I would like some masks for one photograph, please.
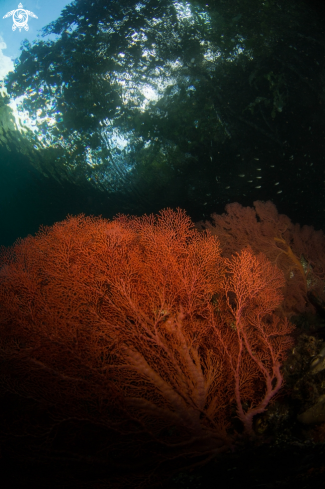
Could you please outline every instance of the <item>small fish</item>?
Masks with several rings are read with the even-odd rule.
[[[276,193],[278,194],[282,193],[282,190],[281,190]]]
[[[241,177],[245,177],[245,174],[240,174],[237,176]]]
[[[274,184],[275,186],[279,184],[279,182],[277,182]]]
[[[227,186],[226,189],[229,189],[230,187],[231,186]]]
[[[259,161],[259,158],[254,158],[254,160]]]
[[[254,188],[261,188],[261,186],[257,186]]]
[[[259,176],[255,178],[260,179],[263,178]]]

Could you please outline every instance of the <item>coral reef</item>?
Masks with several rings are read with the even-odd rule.
[[[6,414],[2,422],[12,437],[25,437],[29,452],[40,457],[63,451],[66,457],[88,460],[90,454],[73,429],[76,424],[80,433],[95,429],[91,458],[95,462],[109,461],[114,472],[126,467],[140,478],[166,463],[179,467],[180,461],[192,467],[205,463],[219,454],[232,448],[241,440],[254,438],[253,418],[264,413],[271,399],[279,392],[283,380],[281,366],[293,341],[290,335],[294,327],[275,312],[282,301],[283,273],[262,254],[256,255],[247,249],[229,258],[222,258],[218,239],[210,234],[198,232],[184,212],[166,209],[157,216],[132,217],[120,216],[113,221],[85,216],[70,217],[50,228],[42,228],[36,236],[20,240],[11,248],[2,250],[0,289],[0,350],[3,367],[0,378],[2,391],[27,401],[18,418],[13,420],[12,410]],[[123,479],[119,473],[118,484],[124,487],[132,483],[130,478]]]
[[[288,316],[308,311],[315,312],[315,302],[324,304],[325,296],[325,237],[322,231],[316,231],[310,226],[302,226],[292,223],[288,216],[279,214],[273,202],[254,201],[254,208],[241,206],[238,202],[226,205],[226,213],[221,215],[211,214],[212,221],[198,222],[196,225],[199,230],[207,229],[219,239],[223,256],[229,257],[235,253],[250,247],[254,253],[263,253],[271,262],[275,264],[283,271],[285,278],[284,301],[281,307],[284,314]]]

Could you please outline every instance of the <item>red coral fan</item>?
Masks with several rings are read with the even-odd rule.
[[[263,253],[270,261],[278,266],[284,273],[285,279],[283,311],[288,316],[308,310],[314,310],[310,300],[310,294],[316,294],[319,300],[325,300],[324,288],[325,284],[325,237],[322,231],[315,231],[312,227],[306,226],[301,227],[297,224],[293,224],[287,216],[279,214],[274,204],[270,202],[255,201],[254,208],[244,207],[237,203],[227,204],[225,213],[221,215],[212,214],[212,222],[200,222],[196,224],[198,229],[207,229],[219,239],[223,255],[228,257],[244,249],[251,248],[254,253]]]
[[[224,320],[217,330],[217,336],[227,355],[234,381],[237,413],[244,426],[247,433],[253,433],[252,421],[255,415],[263,412],[271,399],[280,390],[283,380],[280,369],[288,348],[292,347],[293,341],[288,335],[292,332],[293,328],[287,319],[283,320],[271,313],[279,306],[283,298],[281,292],[284,282],[283,273],[269,262],[264,255],[253,256],[248,250],[244,250],[239,254],[226,261],[226,273],[223,283],[223,289],[226,295],[226,306],[221,307],[223,320],[228,316],[228,320]]]
[[[47,412],[49,426],[40,415],[31,427],[23,415],[16,425],[20,431],[27,430],[33,440],[45,436],[42,452],[53,450],[51,433],[57,433],[70,422],[98,426],[101,433],[109,429],[109,436],[92,450],[92,457],[129,460],[129,467],[146,459],[150,468],[185,455],[205,461],[233,445],[231,406],[235,406],[245,433],[252,435],[252,417],[263,410],[282,384],[280,368],[286,350],[290,345],[291,324],[273,314],[283,298],[280,291],[284,281],[282,273],[263,256],[254,257],[248,250],[230,259],[222,259],[218,238],[206,233],[199,233],[184,212],[167,209],[158,215],[139,218],[122,216],[112,221],[82,215],[68,219],[16,243],[12,248],[2,251],[0,263],[0,353],[6,367],[0,377],[3,389],[34,402],[31,408]],[[61,444],[81,458],[81,443],[71,442],[78,437],[70,428],[69,435],[61,435]]]

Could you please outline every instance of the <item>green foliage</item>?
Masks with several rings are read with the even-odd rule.
[[[7,75],[6,86],[11,97],[26,95],[23,105],[38,126],[38,150],[42,159],[49,148],[56,149],[54,161],[45,160],[43,169],[79,184],[87,180],[108,191],[114,191],[119,180],[124,184],[133,176],[138,184],[141,179],[154,187],[167,187],[175,176],[182,175],[184,187],[195,162],[200,160],[200,168],[208,169],[212,160],[211,151],[242,132],[241,114],[249,118],[247,126],[255,124],[254,119],[261,109],[267,108],[266,130],[287,101],[286,75],[271,69],[263,62],[277,47],[285,26],[294,25],[300,14],[298,6],[280,12],[277,1],[237,0],[230,5],[225,1],[176,3],[170,0],[141,3],[137,1],[75,0],[63,10],[59,18],[43,29],[43,38],[52,33],[60,36],[55,40],[40,40],[32,44],[24,40],[21,55],[14,72]],[[28,134],[31,144],[35,145],[35,138]],[[118,146],[116,139],[124,139],[124,144]],[[7,115],[4,111],[2,117],[5,122]],[[155,97],[149,98],[150,89]],[[257,22],[260,30],[256,35]]]
[[[272,119],[274,119],[277,112],[282,112],[285,102],[286,96],[284,92],[285,86],[285,78],[283,73],[279,74],[274,74],[272,71],[267,74],[263,76],[267,79],[269,83],[269,87],[272,95],[272,99],[273,105],[271,115]]]

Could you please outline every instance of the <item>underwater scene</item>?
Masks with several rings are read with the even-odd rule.
[[[0,468],[5,489],[89,489],[164,489],[325,488],[325,4],[318,0],[57,0],[0,0]]]

